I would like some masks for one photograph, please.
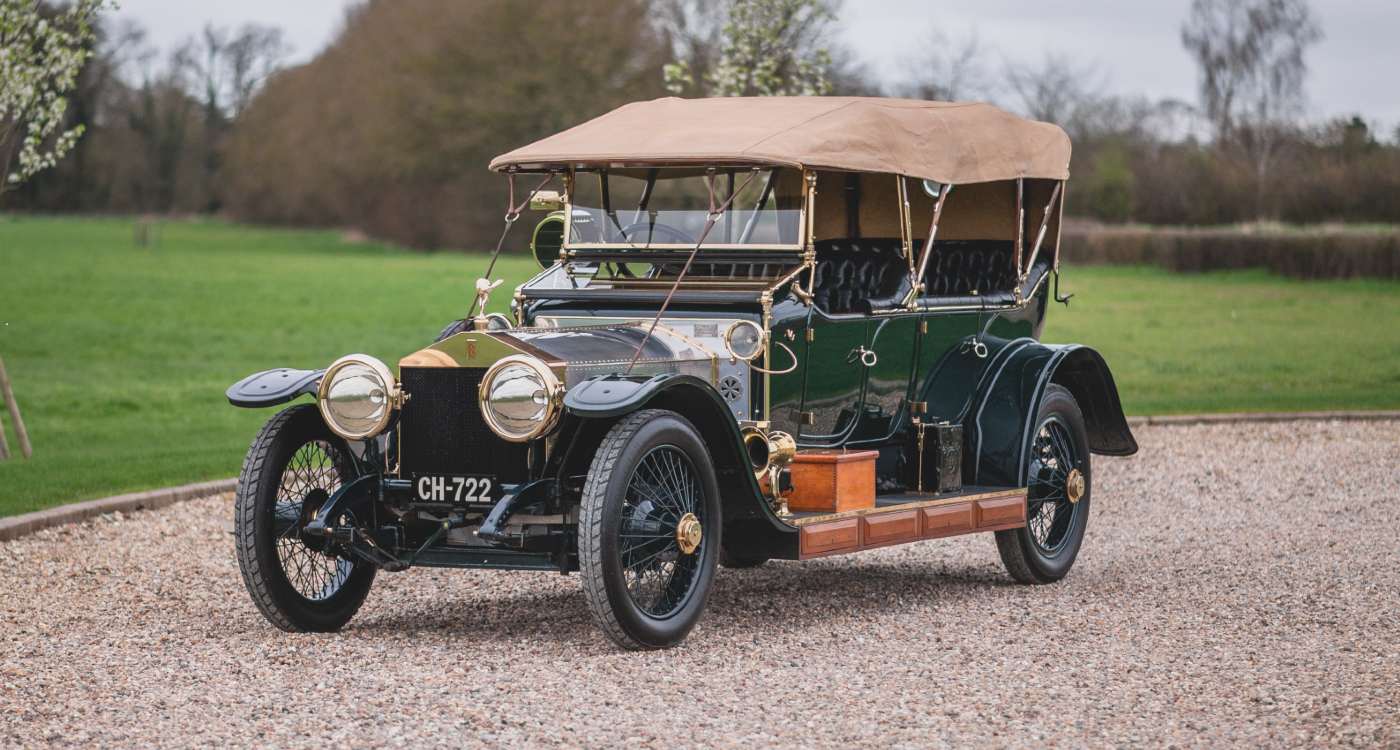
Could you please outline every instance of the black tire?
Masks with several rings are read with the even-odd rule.
[[[451,336],[467,331],[471,330],[471,326],[470,321],[463,319],[455,320],[450,323],[441,330],[434,341],[434,343],[440,342]]]
[[[1024,584],[1043,584],[1058,581],[1069,572],[1081,547],[1089,515],[1092,485],[1090,453],[1083,415],[1071,393],[1060,385],[1052,384],[1047,387],[1035,422],[1036,428],[1027,460],[1028,499],[1027,504],[1027,525],[1021,528],[996,532],[996,540],[1001,559],[1012,578]],[[1069,491],[1074,470],[1083,480],[1077,493]]]
[[[625,417],[611,428],[595,454],[582,495],[578,546],[585,598],[598,625],[609,638],[623,648],[635,650],[668,648],[684,640],[702,614],[722,546],[719,492],[711,458],[697,429],[681,415],[666,410],[644,410]],[[697,547],[687,554],[677,536],[677,527],[687,514],[695,515],[701,532]],[[653,469],[659,466],[670,468],[659,477]]]
[[[297,532],[331,492],[355,475],[345,442],[327,429],[315,405],[303,404],[286,409],[269,419],[252,443],[240,473],[235,502],[235,549],[245,585],[259,611],[275,626],[289,632],[332,632],[343,627],[363,604],[377,571],[371,564],[323,554],[321,540],[302,538]]]
[[[722,550],[719,562],[723,567],[731,569],[747,569],[759,567],[768,562],[769,558],[762,556],[754,557],[724,549]]]

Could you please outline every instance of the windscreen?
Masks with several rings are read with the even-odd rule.
[[[705,172],[692,169],[643,169],[620,171],[578,171],[575,177],[568,245],[622,245],[636,247],[691,247],[701,238],[711,202]],[[715,170],[711,175],[715,205],[721,205],[733,195],[735,199],[703,242],[704,247],[743,246],[796,246],[800,243],[801,205],[801,176],[796,170],[772,168],[760,169],[738,168]]]

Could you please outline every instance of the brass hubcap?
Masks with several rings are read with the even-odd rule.
[[[1066,492],[1070,503],[1077,503],[1084,495],[1086,488],[1086,482],[1083,474],[1077,469],[1072,469],[1066,480]]]
[[[694,553],[700,545],[703,532],[701,522],[693,513],[688,512],[679,521],[676,528],[676,537],[678,545],[683,553],[688,555]]]

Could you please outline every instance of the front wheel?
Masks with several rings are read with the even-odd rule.
[[[276,627],[291,632],[326,632],[338,630],[355,614],[366,598],[376,572],[372,565],[333,554],[324,537],[305,535],[302,530],[326,500],[344,483],[354,478],[353,463],[342,440],[328,430],[314,404],[289,407],[268,421],[251,445],[240,474],[235,501],[235,549],[245,585],[259,611]]]
[[[582,495],[578,543],[585,598],[597,623],[608,637],[625,649],[657,649],[673,646],[681,642],[700,619],[722,545],[718,485],[709,454],[696,428],[681,415],[665,410],[646,410],[629,415],[612,427],[595,454]]]
[[[1061,386],[1051,383],[1043,396],[1027,461],[1027,526],[1020,528],[996,532],[997,546],[1006,569],[1016,581],[1029,584],[1051,583],[1064,577],[1073,565],[1082,543],[1089,514],[1091,482],[1091,469],[1086,428],[1081,410],[1070,392]]]

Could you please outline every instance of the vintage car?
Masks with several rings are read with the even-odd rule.
[[[1071,147],[1063,130],[985,105],[870,98],[773,97],[637,102],[501,156],[489,165],[509,178],[511,192],[501,244],[526,207],[546,211],[531,240],[542,270],[515,290],[510,315],[487,314],[491,269],[478,282],[470,313],[392,367],[373,356],[352,353],[318,370],[271,369],[238,381],[226,394],[235,406],[258,407],[315,397],[274,415],[250,445],[236,493],[236,551],[252,601],[275,626],[292,631],[331,631],[343,626],[363,603],[376,573],[419,566],[580,572],[587,605],[604,633],[624,648],[662,648],[678,644],[699,620],[718,565],[753,568],[770,560],[804,560],[960,534],[992,531],[1007,572],[1019,583],[1050,583],[1067,575],[1083,543],[1093,485],[1090,454],[1127,455],[1137,451],[1105,360],[1090,347],[1038,343],[1047,310],[1059,297],[1060,226]]]

